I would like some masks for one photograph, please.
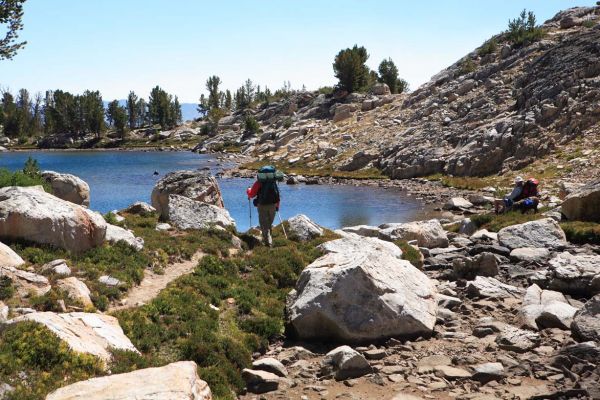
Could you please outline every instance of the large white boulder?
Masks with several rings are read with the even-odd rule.
[[[224,204],[219,186],[215,178],[206,171],[176,171],[168,174],[163,178],[157,182],[153,189],[151,196],[151,202],[156,211],[161,217],[167,213],[170,200],[170,195],[179,195],[201,202],[210,204],[220,208],[224,208]]]
[[[523,302],[523,306],[519,313],[519,316],[523,326],[528,328],[537,330],[545,328],[552,328],[569,329],[574,316],[578,309],[569,304],[563,294],[555,291],[542,290],[538,285],[534,284],[527,289]]]
[[[363,251],[372,252],[384,252],[396,258],[401,259],[403,254],[401,249],[393,243],[370,237],[363,237],[353,234],[345,234],[343,240],[339,239],[326,242],[317,247],[326,254],[331,253],[347,254],[358,253]]]
[[[64,200],[34,188],[22,187],[5,187],[0,190],[0,238],[17,239],[22,239],[42,244],[49,244],[75,252],[82,252],[102,244],[106,233],[106,223],[100,214],[91,211],[86,208]]]
[[[11,279],[11,280],[16,287],[19,296],[24,297],[28,296],[31,292],[38,296],[44,295],[51,290],[51,285],[46,277],[10,266],[0,266],[0,276],[5,276]]]
[[[418,246],[427,248],[448,247],[449,241],[446,232],[438,220],[432,219],[433,220],[411,222],[409,223],[398,223],[384,224],[379,226],[380,230],[379,238],[390,241],[402,240],[406,241],[417,240]]]
[[[600,256],[583,254],[577,255],[573,255],[567,252],[562,252],[551,259],[547,270],[538,273],[532,279],[541,283],[541,285],[550,289],[566,293],[590,296],[600,293]]]
[[[406,337],[431,334],[436,320],[437,305],[435,286],[430,279],[407,261],[399,259],[382,244],[377,250],[376,243],[382,242],[371,238],[373,245],[367,244],[369,240],[346,237],[325,244],[320,248],[327,253],[308,266],[301,274],[295,288],[289,295],[287,308],[290,325],[299,337],[306,339],[319,338],[328,338],[341,341],[358,342],[393,337]]]
[[[135,347],[123,332],[116,318],[108,315],[78,312],[70,313],[34,312],[13,319],[9,322],[31,321],[39,323],[45,326],[67,344],[73,351],[90,354],[98,357],[107,364],[111,359],[110,349],[127,350],[137,352]]]
[[[307,241],[317,237],[321,236],[325,233],[322,228],[311,220],[305,215],[300,214],[291,218],[287,221],[291,234],[301,241]]]
[[[235,222],[226,209],[178,195],[170,195],[164,216],[170,223],[180,229],[206,229],[212,226],[217,225],[225,228],[230,227],[235,227]]]
[[[197,365],[192,361],[179,361],[162,367],[141,369],[132,372],[90,379],[72,384],[59,389],[49,394],[45,400],[106,400],[110,399],[119,400],[212,400],[212,394],[207,383],[199,378],[197,371]]]
[[[106,241],[112,243],[116,243],[122,241],[133,248],[139,251],[143,249],[144,243],[143,238],[135,237],[132,231],[128,230],[112,224],[107,224],[106,237]]]
[[[82,206],[88,207],[90,203],[90,189],[88,184],[77,176],[69,174],[60,173],[52,171],[43,171],[42,176],[50,185],[52,189],[52,193],[59,198]]]
[[[597,180],[579,188],[565,198],[561,206],[561,212],[570,220],[578,220],[600,222],[600,180]]]
[[[8,246],[0,242],[0,267],[18,267],[26,263],[16,252],[15,252]]]
[[[543,248],[562,248],[567,245],[565,234],[557,222],[551,218],[547,218],[514,225],[501,229],[498,233],[498,239],[501,245],[513,249],[528,247]]]

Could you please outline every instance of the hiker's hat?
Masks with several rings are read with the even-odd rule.
[[[517,176],[515,179],[515,183],[523,183],[524,181],[524,180],[521,176]]]

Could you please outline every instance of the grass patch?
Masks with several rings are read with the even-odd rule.
[[[250,365],[252,353],[265,351],[269,342],[280,337],[284,330],[284,318],[285,298],[305,266],[320,255],[317,245],[334,237],[332,233],[307,243],[297,243],[284,239],[280,228],[275,228],[272,249],[260,246],[245,254],[224,259],[213,256],[205,256],[192,274],[179,278],[147,305],[134,309],[120,311],[115,314],[128,337],[144,355],[155,358],[150,362],[161,364],[178,360],[192,360],[199,364],[201,377],[208,382],[216,399],[232,399],[245,387],[241,377],[241,370]]]
[[[405,241],[397,241],[393,242],[402,250],[402,259],[409,261],[412,265],[421,270],[423,269],[423,260],[421,252],[416,248],[410,245]]]
[[[591,244],[600,245],[600,224],[591,222],[571,221],[573,222],[564,222],[560,224],[569,242],[577,244]]]
[[[467,176],[461,177],[439,174],[434,174],[425,178],[432,181],[439,181],[443,186],[467,190],[480,190],[487,187],[493,187],[497,186],[501,178],[497,176],[479,177],[471,177]]]
[[[239,168],[251,170],[256,170],[265,165],[273,165],[279,170],[283,171],[288,174],[293,174],[302,175],[308,177],[330,177],[342,179],[360,179],[364,180],[371,179],[389,179],[381,170],[374,168],[368,168],[355,171],[340,171],[336,170],[330,165],[323,167],[309,167],[306,163],[298,162],[292,165],[285,163],[264,160],[262,161],[256,161],[244,164]]]
[[[470,216],[471,221],[480,229],[486,229],[492,232],[497,232],[503,228],[513,225],[519,224],[545,218],[543,215],[538,212],[537,214],[523,214],[517,211],[513,211],[503,214],[496,215],[494,214],[478,214]]]
[[[42,325],[31,322],[21,322],[4,327],[0,332],[0,381],[10,384],[15,390],[5,395],[4,400],[42,400],[50,392],[61,386],[103,374],[100,360],[93,356],[75,353],[64,342]],[[23,377],[23,371],[26,371],[26,378]]]

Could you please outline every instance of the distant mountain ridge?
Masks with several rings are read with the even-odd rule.
[[[181,103],[181,109],[182,113],[183,121],[193,120],[199,117],[197,110],[197,103]],[[127,100],[123,99],[118,100],[120,105],[125,106]],[[103,101],[105,109],[107,107],[110,101]]]

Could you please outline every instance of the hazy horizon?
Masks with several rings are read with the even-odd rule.
[[[509,0],[500,2],[462,1],[459,5],[441,0],[406,4],[392,1],[362,2],[357,0],[320,2],[313,0],[298,2],[276,2],[272,0],[257,2],[232,1],[216,4],[185,0],[169,3],[157,0],[120,2],[116,0],[92,1],[60,0],[51,1],[30,0],[25,3],[24,28],[19,39],[29,41],[13,60],[0,61],[0,85],[14,92],[23,87],[33,92],[58,89],[79,93],[86,89],[101,90],[104,100],[125,99],[130,89],[146,98],[151,88],[157,85],[178,96],[182,103],[196,103],[201,94],[206,92],[204,85],[210,75],[220,75],[223,89],[236,90],[248,77],[262,87],[279,88],[288,80],[295,90],[305,85],[308,90],[336,84],[332,69],[333,59],[339,50],[357,44],[366,47],[370,55],[368,65],[375,70],[382,59],[391,57],[398,67],[400,76],[408,81],[413,90],[495,34],[506,29],[508,19],[516,17],[523,8],[534,11],[540,24],[562,9],[596,4],[594,0],[581,2],[552,0],[542,2]]]

